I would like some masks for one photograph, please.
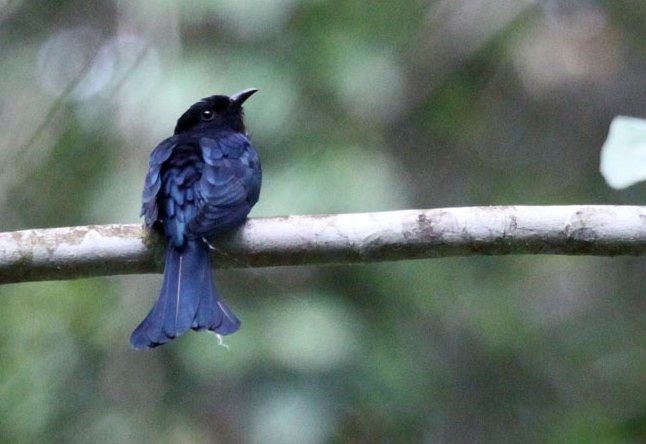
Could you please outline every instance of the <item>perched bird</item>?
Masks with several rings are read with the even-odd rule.
[[[248,89],[229,97],[220,94],[205,98],[191,106],[178,120],[173,136],[163,141],[152,151],[143,192],[141,213],[147,227],[161,230],[167,239],[164,275],[160,296],[151,311],[131,335],[130,342],[134,348],[152,348],[163,344],[190,330],[209,330],[222,335],[234,333],[240,326],[240,321],[222,301],[214,283],[208,244],[205,238],[234,228],[242,224],[258,198],[261,185],[261,168],[257,153],[251,144],[244,125],[242,104],[258,90]]]

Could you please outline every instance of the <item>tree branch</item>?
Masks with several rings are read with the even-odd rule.
[[[454,256],[522,254],[611,255],[644,255],[646,251],[646,206],[495,206],[330,215],[309,215],[250,219],[242,228],[213,240],[215,261],[218,266],[267,266],[334,263],[357,263]],[[163,240],[158,234],[146,232],[138,225],[96,225],[0,233],[0,283],[67,279],[105,275],[160,272],[163,268]]]

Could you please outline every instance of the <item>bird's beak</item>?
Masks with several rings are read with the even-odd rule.
[[[240,106],[251,96],[259,90],[255,88],[249,88],[251,89],[246,89],[235,94],[231,96],[230,97],[231,102],[239,106]]]

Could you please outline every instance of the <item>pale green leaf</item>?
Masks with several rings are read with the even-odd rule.
[[[646,179],[646,120],[632,117],[618,116],[613,121],[610,126],[609,134],[602,148],[600,170],[608,184],[614,189],[623,189]]]

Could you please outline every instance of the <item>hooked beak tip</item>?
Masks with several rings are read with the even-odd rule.
[[[240,106],[250,97],[259,90],[255,88],[250,88],[239,92],[230,97],[231,101],[239,106]]]

